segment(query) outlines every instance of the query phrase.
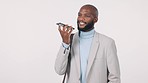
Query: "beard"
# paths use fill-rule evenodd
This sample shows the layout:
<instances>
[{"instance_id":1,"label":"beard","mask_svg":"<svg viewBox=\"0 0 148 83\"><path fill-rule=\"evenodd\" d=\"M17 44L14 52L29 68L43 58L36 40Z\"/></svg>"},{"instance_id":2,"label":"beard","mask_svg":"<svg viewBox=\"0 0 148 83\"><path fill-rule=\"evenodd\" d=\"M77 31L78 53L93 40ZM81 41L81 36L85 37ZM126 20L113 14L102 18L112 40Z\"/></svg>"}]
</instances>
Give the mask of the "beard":
<instances>
[{"instance_id":1,"label":"beard","mask_svg":"<svg viewBox=\"0 0 148 83\"><path fill-rule=\"evenodd\" d=\"M80 28L79 25L79 21L77 21L77 26L79 31L81 31L86 32L91 30L94 29L94 21L89 22L84 28Z\"/></svg>"}]
</instances>

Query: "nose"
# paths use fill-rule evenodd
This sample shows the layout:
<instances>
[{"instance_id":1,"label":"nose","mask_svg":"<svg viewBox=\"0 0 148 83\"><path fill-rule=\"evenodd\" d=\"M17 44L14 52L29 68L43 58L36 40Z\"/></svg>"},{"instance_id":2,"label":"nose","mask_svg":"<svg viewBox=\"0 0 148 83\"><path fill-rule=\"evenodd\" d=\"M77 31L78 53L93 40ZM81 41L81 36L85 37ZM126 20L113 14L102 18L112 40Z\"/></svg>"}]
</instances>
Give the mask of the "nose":
<instances>
[{"instance_id":1,"label":"nose","mask_svg":"<svg viewBox=\"0 0 148 83\"><path fill-rule=\"evenodd\" d=\"M78 20L80 21L84 21L86 19L82 16L78 16Z\"/></svg>"}]
</instances>

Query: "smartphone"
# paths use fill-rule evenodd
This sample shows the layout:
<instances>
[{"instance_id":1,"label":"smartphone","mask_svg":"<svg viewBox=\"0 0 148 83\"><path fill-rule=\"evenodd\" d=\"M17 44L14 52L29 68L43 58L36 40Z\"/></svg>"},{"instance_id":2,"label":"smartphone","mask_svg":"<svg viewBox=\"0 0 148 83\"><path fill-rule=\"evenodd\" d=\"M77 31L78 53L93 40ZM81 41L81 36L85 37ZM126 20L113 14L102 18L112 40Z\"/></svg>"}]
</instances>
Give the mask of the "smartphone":
<instances>
[{"instance_id":1,"label":"smartphone","mask_svg":"<svg viewBox=\"0 0 148 83\"><path fill-rule=\"evenodd\" d=\"M67 26L65 24L61 23L57 23L55 24L61 27ZM73 31L75 28L72 27ZM71 26L66 27L69 28Z\"/></svg>"}]
</instances>

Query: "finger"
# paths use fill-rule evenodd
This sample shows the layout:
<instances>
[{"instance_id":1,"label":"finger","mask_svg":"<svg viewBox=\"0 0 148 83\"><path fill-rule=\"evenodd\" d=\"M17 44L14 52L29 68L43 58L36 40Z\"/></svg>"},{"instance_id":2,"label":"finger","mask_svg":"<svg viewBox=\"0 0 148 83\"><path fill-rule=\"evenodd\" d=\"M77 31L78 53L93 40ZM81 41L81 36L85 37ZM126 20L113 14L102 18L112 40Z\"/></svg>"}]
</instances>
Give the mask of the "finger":
<instances>
[{"instance_id":1,"label":"finger","mask_svg":"<svg viewBox=\"0 0 148 83\"><path fill-rule=\"evenodd\" d=\"M69 32L71 30L70 27L71 26L68 26L66 32Z\"/></svg>"},{"instance_id":2,"label":"finger","mask_svg":"<svg viewBox=\"0 0 148 83\"><path fill-rule=\"evenodd\" d=\"M60 26L58 29L60 33L61 35L63 31L62 30Z\"/></svg>"},{"instance_id":3,"label":"finger","mask_svg":"<svg viewBox=\"0 0 148 83\"><path fill-rule=\"evenodd\" d=\"M59 25L58 30L61 31L62 31L61 27Z\"/></svg>"},{"instance_id":4,"label":"finger","mask_svg":"<svg viewBox=\"0 0 148 83\"><path fill-rule=\"evenodd\" d=\"M66 31L68 26L69 25L65 25L63 28L63 31Z\"/></svg>"},{"instance_id":5,"label":"finger","mask_svg":"<svg viewBox=\"0 0 148 83\"><path fill-rule=\"evenodd\" d=\"M70 33L74 30L72 28L74 27L70 26L69 29L69 33Z\"/></svg>"}]
</instances>

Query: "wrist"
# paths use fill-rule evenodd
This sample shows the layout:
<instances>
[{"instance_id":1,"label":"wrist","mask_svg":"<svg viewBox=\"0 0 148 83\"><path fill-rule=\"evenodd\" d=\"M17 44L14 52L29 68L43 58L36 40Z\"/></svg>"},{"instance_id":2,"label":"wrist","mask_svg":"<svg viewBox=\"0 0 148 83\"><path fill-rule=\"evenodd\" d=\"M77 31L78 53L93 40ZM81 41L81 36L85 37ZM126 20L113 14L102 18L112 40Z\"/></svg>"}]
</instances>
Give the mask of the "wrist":
<instances>
[{"instance_id":1,"label":"wrist","mask_svg":"<svg viewBox=\"0 0 148 83\"><path fill-rule=\"evenodd\" d=\"M63 47L67 49L67 47L68 49L70 45L63 42L62 45Z\"/></svg>"},{"instance_id":2,"label":"wrist","mask_svg":"<svg viewBox=\"0 0 148 83\"><path fill-rule=\"evenodd\" d=\"M69 44L71 43L67 41L63 41L64 42L62 43Z\"/></svg>"}]
</instances>

